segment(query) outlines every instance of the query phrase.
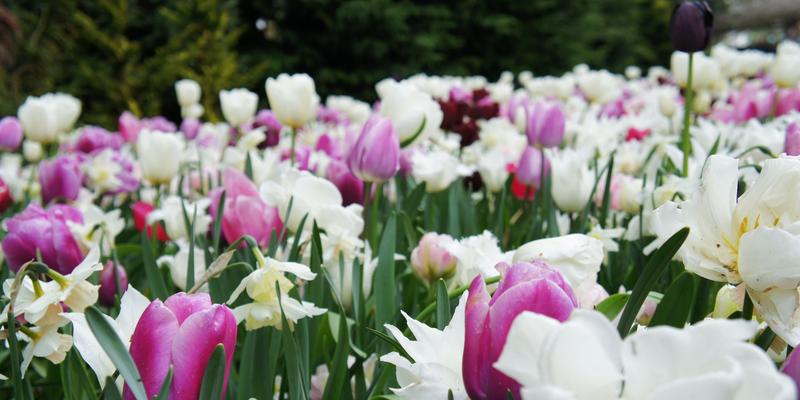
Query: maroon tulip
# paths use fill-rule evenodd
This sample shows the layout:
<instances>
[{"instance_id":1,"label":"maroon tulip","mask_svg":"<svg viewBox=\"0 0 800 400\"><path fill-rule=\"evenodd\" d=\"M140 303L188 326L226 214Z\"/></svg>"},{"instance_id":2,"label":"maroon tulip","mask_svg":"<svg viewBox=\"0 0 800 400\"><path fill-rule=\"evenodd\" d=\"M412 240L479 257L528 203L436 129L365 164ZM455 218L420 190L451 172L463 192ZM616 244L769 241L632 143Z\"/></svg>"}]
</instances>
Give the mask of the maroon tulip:
<instances>
[{"instance_id":1,"label":"maroon tulip","mask_svg":"<svg viewBox=\"0 0 800 400\"><path fill-rule=\"evenodd\" d=\"M170 368L174 370L169 395L170 400L193 400L198 398L205 370L214 351L219 343L224 346L226 361L226 370L222 393L224 398L225 389L236 343L237 329L236 318L227 306L219 304L212 304L209 294L203 293L192 294L178 293L171 296L163 303L159 300L153 301L144 311L135 329L131 339L130 353L140 373L148 398L154 397L159 391ZM124 389L124 399L131 400L135 398L127 384Z\"/></svg>"},{"instance_id":2,"label":"maroon tulip","mask_svg":"<svg viewBox=\"0 0 800 400\"><path fill-rule=\"evenodd\" d=\"M572 289L566 282L560 272L546 264L538 261L527 263L518 263L510 267L504 263L498 264L497 268L503 276L494 294L490 298L482 277L476 277L471 284L466 307L465 342L462 369L464 382L467 392L472 399L486 400L505 399L509 390L514 394L515 398L521 398L519 393L520 385L493 367L502 352L511 324L520 313L528 311L542 314L563 322L569 317L572 311L578 304Z\"/></svg>"},{"instance_id":3,"label":"maroon tulip","mask_svg":"<svg viewBox=\"0 0 800 400\"><path fill-rule=\"evenodd\" d=\"M2 241L2 248L9 266L14 271L18 271L21 266L27 262L37 258L37 252L41 255L42 261L50 267L63 274L68 274L83 260L84 256L67 223L68 221L83 223L83 216L77 209L66 205L54 205L45 210L35 203L30 203L25 210L6 221L8 233Z\"/></svg>"},{"instance_id":4,"label":"maroon tulip","mask_svg":"<svg viewBox=\"0 0 800 400\"><path fill-rule=\"evenodd\" d=\"M127 274L124 268L110 260L106 262L104 269L103 269L100 274L99 302L104 306L111 307L115 305L115 297L118 293L121 296L127 290L128 284Z\"/></svg>"},{"instance_id":5,"label":"maroon tulip","mask_svg":"<svg viewBox=\"0 0 800 400\"><path fill-rule=\"evenodd\" d=\"M673 9L670 27L671 40L675 49L684 52L691 53L704 50L708 45L712 33L713 21L713 14L709 5L704 1L684 1Z\"/></svg>"}]
</instances>

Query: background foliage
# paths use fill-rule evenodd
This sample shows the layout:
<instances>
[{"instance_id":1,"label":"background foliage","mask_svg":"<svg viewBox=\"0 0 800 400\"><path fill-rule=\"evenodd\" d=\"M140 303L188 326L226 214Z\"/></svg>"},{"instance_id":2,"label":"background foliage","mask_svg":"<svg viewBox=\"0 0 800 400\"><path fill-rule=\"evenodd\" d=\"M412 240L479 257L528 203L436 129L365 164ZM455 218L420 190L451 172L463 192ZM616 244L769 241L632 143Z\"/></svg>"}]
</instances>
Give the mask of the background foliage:
<instances>
[{"instance_id":1,"label":"background foliage","mask_svg":"<svg viewBox=\"0 0 800 400\"><path fill-rule=\"evenodd\" d=\"M446 0L434 2L419 0L274 0L270 1L202 0L167 2L152 0L9 0L0 10L0 115L14 114L25 97L56 90L72 93L84 102L83 122L113 126L120 111L128 109L139 115L164 114L176 120L179 113L172 87L172 82L185 76L201 82L205 94L216 93L223 88L246 87L263 96L264 78L283 72L307 72L315 78L320 95L348 94L364 99L375 99L373 85L386 76L403 77L422 71L435 74L484 75L494 80L503 70L531 70L536 74L560 74L579 62L620 72L628 65L666 64L670 50L668 28L672 0L535 0ZM204 96L203 102L213 119L217 96Z\"/></svg>"}]
</instances>

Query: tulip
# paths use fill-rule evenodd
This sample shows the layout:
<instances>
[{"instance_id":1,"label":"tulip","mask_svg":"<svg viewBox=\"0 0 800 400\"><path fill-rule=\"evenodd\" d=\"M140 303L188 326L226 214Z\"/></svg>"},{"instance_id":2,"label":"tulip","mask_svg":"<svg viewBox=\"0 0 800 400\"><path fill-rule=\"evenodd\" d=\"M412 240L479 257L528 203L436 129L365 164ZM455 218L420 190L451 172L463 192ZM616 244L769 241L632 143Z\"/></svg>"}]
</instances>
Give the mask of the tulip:
<instances>
[{"instance_id":1,"label":"tulip","mask_svg":"<svg viewBox=\"0 0 800 400\"><path fill-rule=\"evenodd\" d=\"M769 71L770 75L778 86L784 88L791 88L797 85L800 80L800 69L796 68L800 60L800 46L794 42L788 41L784 41L777 46L775 59Z\"/></svg>"},{"instance_id":2,"label":"tulip","mask_svg":"<svg viewBox=\"0 0 800 400\"><path fill-rule=\"evenodd\" d=\"M565 116L559 104L552 104L539 103L526 109L526 117L527 121L526 128L526 133L529 144L533 146L550 147L554 147L559 145L563 139L565 127Z\"/></svg>"},{"instance_id":3,"label":"tulip","mask_svg":"<svg viewBox=\"0 0 800 400\"><path fill-rule=\"evenodd\" d=\"M295 129L303 126L314 118L318 112L319 98L316 92L313 79L307 74L281 74L276 78L268 78L265 84L265 88L271 109L280 123Z\"/></svg>"},{"instance_id":4,"label":"tulip","mask_svg":"<svg viewBox=\"0 0 800 400\"><path fill-rule=\"evenodd\" d=\"M49 203L55 199L61 199L71 201L77 199L83 178L77 161L73 158L69 156L59 156L53 159L42 161L39 168L39 179L42 189L42 199L45 204Z\"/></svg>"},{"instance_id":5,"label":"tulip","mask_svg":"<svg viewBox=\"0 0 800 400\"><path fill-rule=\"evenodd\" d=\"M457 260L454 255L447 250L449 246L455 245L455 240L448 235L429 232L422 236L417 247L411 252L411 263L413 270L417 276L427 283L432 283L441 278L448 278L454 274L456 268Z\"/></svg>"},{"instance_id":6,"label":"tulip","mask_svg":"<svg viewBox=\"0 0 800 400\"><path fill-rule=\"evenodd\" d=\"M232 90L222 90L219 95L222 111L225 118L228 123L235 127L245 124L251 121L255 115L258 104L258 95L246 89L234 89Z\"/></svg>"},{"instance_id":7,"label":"tulip","mask_svg":"<svg viewBox=\"0 0 800 400\"><path fill-rule=\"evenodd\" d=\"M396 174L399 168L399 158L400 148L398 139L392 122L388 119L373 115L365 124L360 135L348 153L347 158L347 163L352 173L360 179L367 182L386 182Z\"/></svg>"},{"instance_id":8,"label":"tulip","mask_svg":"<svg viewBox=\"0 0 800 400\"><path fill-rule=\"evenodd\" d=\"M385 80L376 84L376 89L381 99L380 110L381 115L390 119L395 127L400 141L405 142L417 142L434 134L443 121L443 112L439 105L430 95L419 90L413 84L405 82L397 82L393 80Z\"/></svg>"},{"instance_id":9,"label":"tulip","mask_svg":"<svg viewBox=\"0 0 800 400\"><path fill-rule=\"evenodd\" d=\"M134 221L134 225L139 232L143 231L146 229L148 237L152 239L153 233L153 224L147 224L147 216L154 211L154 207L150 204L142 201L136 201L131 207L132 214ZM164 229L163 224L159 223L156 223L156 236L158 241L167 241L169 238Z\"/></svg>"},{"instance_id":10,"label":"tulip","mask_svg":"<svg viewBox=\"0 0 800 400\"><path fill-rule=\"evenodd\" d=\"M797 122L793 122L788 125L786 133L785 140L784 150L787 155L795 156L800 155L800 126Z\"/></svg>"},{"instance_id":11,"label":"tulip","mask_svg":"<svg viewBox=\"0 0 800 400\"><path fill-rule=\"evenodd\" d=\"M23 135L22 127L18 119L14 117L6 117L1 119L0 120L0 148L9 151L13 151L19 148L22 141Z\"/></svg>"},{"instance_id":12,"label":"tulip","mask_svg":"<svg viewBox=\"0 0 800 400\"><path fill-rule=\"evenodd\" d=\"M90 126L82 129L80 135L75 143L74 148L76 151L87 154L91 154L104 149L109 148L116 150L119 150L122 146L124 140L122 136L111 134L103 128Z\"/></svg>"},{"instance_id":13,"label":"tulip","mask_svg":"<svg viewBox=\"0 0 800 400\"><path fill-rule=\"evenodd\" d=\"M562 322L566 320L578 304L572 289L559 272L545 263L536 261L529 263L520 263L509 266L503 262L497 265L503 276L493 296L489 296L482 277L478 276L472 282L466 307L465 342L462 367L464 384L471 399L505 399L509 389L516 398L521 398L519 392L520 386L517 382L495 369L493 365L498 359L504 347L511 324L520 313L527 311L538 313Z\"/></svg>"},{"instance_id":14,"label":"tulip","mask_svg":"<svg viewBox=\"0 0 800 400\"><path fill-rule=\"evenodd\" d=\"M148 399L153 397L159 392L171 366L174 372L168 398L175 400L194 399L198 398L204 374L209 361L217 346L222 344L225 351L226 369L222 392L224 394L236 342L237 330L236 318L227 306L219 304L213 304L208 294L202 293L192 294L178 293L171 296L163 303L159 300L152 301L142 314L131 338L130 354L140 373ZM123 397L127 400L135 399L132 392L126 384Z\"/></svg>"},{"instance_id":15,"label":"tulip","mask_svg":"<svg viewBox=\"0 0 800 400\"><path fill-rule=\"evenodd\" d=\"M362 181L352 174L344 162L332 159L326 170L327 179L331 181L338 189L342 196L342 205L347 206L351 204L360 204L364 198L364 185Z\"/></svg>"},{"instance_id":16,"label":"tulip","mask_svg":"<svg viewBox=\"0 0 800 400\"><path fill-rule=\"evenodd\" d=\"M69 274L84 258L79 245L68 226L68 222L83 223L83 217L78 209L65 205L54 205L45 210L35 203L30 203L25 210L6 221L8 232L2 242L2 248L9 266L13 271L17 271L26 262L37 259L37 253L41 255L41 260L51 268L63 274Z\"/></svg>"},{"instance_id":17,"label":"tulip","mask_svg":"<svg viewBox=\"0 0 800 400\"><path fill-rule=\"evenodd\" d=\"M194 118L185 118L182 122L180 126L180 130L184 135L186 139L191 140L196 138L202 126L202 124L198 119Z\"/></svg>"},{"instance_id":18,"label":"tulip","mask_svg":"<svg viewBox=\"0 0 800 400\"><path fill-rule=\"evenodd\" d=\"M154 184L162 184L167 183L179 173L180 163L184 143L181 137L176 134L153 131L145 129L139 133L136 146L143 177Z\"/></svg>"},{"instance_id":19,"label":"tulip","mask_svg":"<svg viewBox=\"0 0 800 400\"><path fill-rule=\"evenodd\" d=\"M708 4L704 1L684 1L673 9L670 25L670 30L671 40L674 48L682 52L691 53L701 51L707 47L711 37L713 21L713 14Z\"/></svg>"},{"instance_id":20,"label":"tulip","mask_svg":"<svg viewBox=\"0 0 800 400\"><path fill-rule=\"evenodd\" d=\"M551 181L551 195L556 204L562 211L571 212L579 212L586 206L590 199L595 179L594 174L590 171L586 158L577 151L569 149L566 149L553 153L550 159L552 168Z\"/></svg>"},{"instance_id":21,"label":"tulip","mask_svg":"<svg viewBox=\"0 0 800 400\"><path fill-rule=\"evenodd\" d=\"M800 389L800 351L793 350L790 355L786 359L781 367L781 372L790 377L794 382L796 386Z\"/></svg>"},{"instance_id":22,"label":"tulip","mask_svg":"<svg viewBox=\"0 0 800 400\"><path fill-rule=\"evenodd\" d=\"M274 147L280 142L280 134L283 127L271 110L261 110L255 117L253 125L254 128L264 127L266 138L263 142L259 144L259 148Z\"/></svg>"},{"instance_id":23,"label":"tulip","mask_svg":"<svg viewBox=\"0 0 800 400\"><path fill-rule=\"evenodd\" d=\"M81 111L81 102L74 97L66 94L57 93L55 94L48 94L38 97L28 97L18 111L18 117L27 138L33 141L46 144L55 141L57 135L68 131L76 123Z\"/></svg>"},{"instance_id":24,"label":"tulip","mask_svg":"<svg viewBox=\"0 0 800 400\"><path fill-rule=\"evenodd\" d=\"M38 162L43 157L44 151L41 143L25 139L23 142L22 151L23 149L23 155L26 161L32 162Z\"/></svg>"},{"instance_id":25,"label":"tulip","mask_svg":"<svg viewBox=\"0 0 800 400\"><path fill-rule=\"evenodd\" d=\"M121 296L127 290L128 284L128 280L126 271L121 265L109 260L100 274L99 302L106 307L112 307L115 303L115 297L118 293Z\"/></svg>"},{"instance_id":26,"label":"tulip","mask_svg":"<svg viewBox=\"0 0 800 400\"><path fill-rule=\"evenodd\" d=\"M189 107L197 103L199 103L202 91L198 82L190 79L180 79L175 84L175 89L178 102L182 108Z\"/></svg>"},{"instance_id":27,"label":"tulip","mask_svg":"<svg viewBox=\"0 0 800 400\"><path fill-rule=\"evenodd\" d=\"M13 199L10 190L8 186L2 178L0 178L0 213L3 213L13 203Z\"/></svg>"},{"instance_id":28,"label":"tulip","mask_svg":"<svg viewBox=\"0 0 800 400\"><path fill-rule=\"evenodd\" d=\"M518 164L516 175L520 182L529 187L540 188L544 177L548 175L550 170L550 162L544 155L541 149L528 146L522 154Z\"/></svg>"},{"instance_id":29,"label":"tulip","mask_svg":"<svg viewBox=\"0 0 800 400\"><path fill-rule=\"evenodd\" d=\"M267 205L261 197L254 183L245 175L237 170L229 169L224 172L223 181L226 198L222 215L221 229L226 240L230 243L235 241L244 235L251 235L261 246L268 247L273 231L277 235L281 232L283 224L280 218L278 208ZM212 217L216 218L222 191L218 190L211 195L212 199L210 210Z\"/></svg>"}]
</instances>

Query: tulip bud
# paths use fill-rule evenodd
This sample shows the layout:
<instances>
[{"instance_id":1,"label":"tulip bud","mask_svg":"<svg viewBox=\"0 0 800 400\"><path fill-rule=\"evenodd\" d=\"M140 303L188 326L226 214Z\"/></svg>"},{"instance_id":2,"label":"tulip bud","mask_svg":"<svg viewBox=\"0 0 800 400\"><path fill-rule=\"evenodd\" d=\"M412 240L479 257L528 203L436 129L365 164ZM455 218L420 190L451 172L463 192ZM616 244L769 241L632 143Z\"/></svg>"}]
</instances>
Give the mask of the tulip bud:
<instances>
[{"instance_id":1,"label":"tulip bud","mask_svg":"<svg viewBox=\"0 0 800 400\"><path fill-rule=\"evenodd\" d=\"M548 176L550 169L550 165L549 161L544 155L541 149L538 149L531 146L527 146L522 155L517 168L517 179L526 186L533 187L537 189L541 187L543 177Z\"/></svg>"},{"instance_id":2,"label":"tulip bud","mask_svg":"<svg viewBox=\"0 0 800 400\"><path fill-rule=\"evenodd\" d=\"M684 1L673 9L670 26L671 40L675 49L683 52L690 53L701 51L707 47L711 37L713 21L713 14L711 9L705 1Z\"/></svg>"},{"instance_id":3,"label":"tulip bud","mask_svg":"<svg viewBox=\"0 0 800 400\"><path fill-rule=\"evenodd\" d=\"M78 163L74 158L67 156L60 156L53 159L42 161L39 167L39 179L42 189L42 200L45 205L55 199L61 199L71 201L77 199L82 182L82 175Z\"/></svg>"},{"instance_id":4,"label":"tulip bud","mask_svg":"<svg viewBox=\"0 0 800 400\"><path fill-rule=\"evenodd\" d=\"M526 117L527 121L526 128L526 133L529 144L533 146L550 147L558 146L561 142L563 138L565 129L565 116L559 104L553 104L539 103L526 110Z\"/></svg>"},{"instance_id":5,"label":"tulip bud","mask_svg":"<svg viewBox=\"0 0 800 400\"><path fill-rule=\"evenodd\" d=\"M356 142L349 151L347 158L347 163L352 173L360 179L367 182L385 182L392 178L397 172L399 168L399 156L400 150L399 141L392 123L389 119L373 115L365 124Z\"/></svg>"},{"instance_id":6,"label":"tulip bud","mask_svg":"<svg viewBox=\"0 0 800 400\"><path fill-rule=\"evenodd\" d=\"M159 241L167 241L169 238L164 229L163 224L159 223L151 224L147 224L147 216L154 211L154 207L150 204L142 201L138 201L131 206L131 210L135 227L139 232L146 230L148 237L152 238L153 234L153 225L156 225L156 236Z\"/></svg>"},{"instance_id":7,"label":"tulip bud","mask_svg":"<svg viewBox=\"0 0 800 400\"><path fill-rule=\"evenodd\" d=\"M7 117L0 119L0 149L11 151L15 150L21 145L23 134L22 127L18 119L14 117Z\"/></svg>"},{"instance_id":8,"label":"tulip bud","mask_svg":"<svg viewBox=\"0 0 800 400\"><path fill-rule=\"evenodd\" d=\"M417 276L427 283L432 283L441 278L447 279L454 274L457 260L447 249L449 245L455 243L454 239L448 235L429 232L422 236L418 245L411 253L411 263L413 270Z\"/></svg>"},{"instance_id":9,"label":"tulip bud","mask_svg":"<svg viewBox=\"0 0 800 400\"><path fill-rule=\"evenodd\" d=\"M178 102L182 108L189 107L194 104L199 103L202 91L198 82L190 79L181 79L175 83L175 89L178 101Z\"/></svg>"},{"instance_id":10,"label":"tulip bud","mask_svg":"<svg viewBox=\"0 0 800 400\"><path fill-rule=\"evenodd\" d=\"M258 104L258 95L246 89L234 89L232 90L222 90L219 95L223 115L228 123L235 127L248 123L255 115Z\"/></svg>"},{"instance_id":11,"label":"tulip bud","mask_svg":"<svg viewBox=\"0 0 800 400\"><path fill-rule=\"evenodd\" d=\"M3 213L13 202L13 198L12 198L10 189L2 178L0 178L0 213Z\"/></svg>"},{"instance_id":12,"label":"tulip bud","mask_svg":"<svg viewBox=\"0 0 800 400\"><path fill-rule=\"evenodd\" d=\"M115 303L115 297L118 293L121 296L127 289L128 283L127 274L124 268L120 265L116 264L112 261L108 261L100 274L99 302L106 307L112 307Z\"/></svg>"},{"instance_id":13,"label":"tulip bud","mask_svg":"<svg viewBox=\"0 0 800 400\"><path fill-rule=\"evenodd\" d=\"M785 148L784 150L787 155L794 156L800 155L800 126L797 122L793 122L788 125L786 134L785 139Z\"/></svg>"}]
</instances>

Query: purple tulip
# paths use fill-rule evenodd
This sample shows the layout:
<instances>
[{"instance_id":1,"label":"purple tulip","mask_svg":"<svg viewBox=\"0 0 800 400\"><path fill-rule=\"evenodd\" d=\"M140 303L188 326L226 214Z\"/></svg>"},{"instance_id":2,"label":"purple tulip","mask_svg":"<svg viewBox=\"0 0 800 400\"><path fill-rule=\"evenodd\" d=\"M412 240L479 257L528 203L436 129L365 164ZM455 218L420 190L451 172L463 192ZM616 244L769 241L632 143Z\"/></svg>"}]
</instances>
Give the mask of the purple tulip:
<instances>
[{"instance_id":1,"label":"purple tulip","mask_svg":"<svg viewBox=\"0 0 800 400\"><path fill-rule=\"evenodd\" d=\"M713 14L708 4L704 1L684 1L673 9L670 25L670 33L672 43L675 49L684 52L691 53L704 50L708 45L712 33L713 19Z\"/></svg>"},{"instance_id":2,"label":"purple tulip","mask_svg":"<svg viewBox=\"0 0 800 400\"><path fill-rule=\"evenodd\" d=\"M40 162L39 170L39 180L42 189L41 191L43 202L46 204L55 199L73 200L77 199L82 182L82 176L78 162L75 158L68 156L58 156L58 157Z\"/></svg>"},{"instance_id":3,"label":"purple tulip","mask_svg":"<svg viewBox=\"0 0 800 400\"><path fill-rule=\"evenodd\" d=\"M545 147L554 147L559 145L563 139L565 127L565 117L560 105L557 103L550 104L541 102L526 108L526 134L530 145Z\"/></svg>"},{"instance_id":4,"label":"purple tulip","mask_svg":"<svg viewBox=\"0 0 800 400\"><path fill-rule=\"evenodd\" d=\"M252 236L261 246L268 246L273 232L280 233L283 225L277 208L269 206L262 200L254 183L249 180L247 176L237 170L229 169L224 172L223 181L226 198L222 215L221 229L226 240L231 244L245 234ZM210 209L212 217L216 217L222 191L218 189L211 194L212 202Z\"/></svg>"},{"instance_id":5,"label":"purple tulip","mask_svg":"<svg viewBox=\"0 0 800 400\"><path fill-rule=\"evenodd\" d=\"M6 221L8 233L2 241L2 248L9 266L14 271L18 271L21 266L27 262L36 259L37 251L41 254L42 260L45 264L63 274L68 274L83 260L84 256L67 223L69 220L78 223L83 223L83 217L78 209L65 205L54 205L45 210L35 203L30 203L25 210Z\"/></svg>"},{"instance_id":6,"label":"purple tulip","mask_svg":"<svg viewBox=\"0 0 800 400\"><path fill-rule=\"evenodd\" d=\"M119 132L125 141L129 143L136 142L139 133L142 129L146 129L163 132L176 132L176 125L162 116L158 116L150 118L139 119L127 110L120 115L118 121L118 128Z\"/></svg>"},{"instance_id":7,"label":"purple tulip","mask_svg":"<svg viewBox=\"0 0 800 400\"><path fill-rule=\"evenodd\" d=\"M189 140L194 140L197 136L200 130L202 123L198 119L194 118L187 118L182 121L180 126L180 130L184 135L185 138Z\"/></svg>"},{"instance_id":8,"label":"purple tulip","mask_svg":"<svg viewBox=\"0 0 800 400\"><path fill-rule=\"evenodd\" d=\"M333 159L329 164L327 168L327 179L331 181L339 190L342 196L344 206L352 204L361 204L364 197L364 187L363 182L353 175L343 162Z\"/></svg>"},{"instance_id":9,"label":"purple tulip","mask_svg":"<svg viewBox=\"0 0 800 400\"><path fill-rule=\"evenodd\" d=\"M498 264L497 268L503 276L494 294L490 298L481 275L475 278L470 287L466 307L465 340L462 371L464 383L470 398L485 400L504 399L510 389L516 398L520 398L520 384L493 368L502 351L513 320L522 312L529 311L548 316L563 322L569 317L572 311L578 304L572 289L557 270L542 262L535 261L530 263L518 263L510 267L504 263Z\"/></svg>"},{"instance_id":10,"label":"purple tulip","mask_svg":"<svg viewBox=\"0 0 800 400\"><path fill-rule=\"evenodd\" d=\"M121 135L112 134L102 128L91 126L83 129L74 146L75 151L87 154L92 154L98 151L108 148L118 150L121 148L124 141Z\"/></svg>"},{"instance_id":11,"label":"purple tulip","mask_svg":"<svg viewBox=\"0 0 800 400\"><path fill-rule=\"evenodd\" d=\"M797 122L793 122L788 125L786 134L785 139L785 150L784 150L787 155L793 156L800 155L800 126Z\"/></svg>"},{"instance_id":12,"label":"purple tulip","mask_svg":"<svg viewBox=\"0 0 800 400\"><path fill-rule=\"evenodd\" d=\"M142 314L131 338L130 354L140 373L148 398L152 398L158 393L171 365L174 371L169 396L171 400L194 400L198 397L206 367L217 345L222 344L225 350L226 362L226 370L222 393L224 394L236 342L237 330L236 318L226 305L212 303L209 295L205 293L190 294L178 293L171 296L163 303L159 300L153 301ZM127 384L124 389L124 399L131 400L135 398Z\"/></svg>"},{"instance_id":13,"label":"purple tulip","mask_svg":"<svg viewBox=\"0 0 800 400\"><path fill-rule=\"evenodd\" d=\"M282 124L277 119L272 111L264 109L258 112L253 121L253 127L257 128L261 127L265 128L265 132L266 138L263 142L259 144L259 148L274 147L280 142L280 133L283 128Z\"/></svg>"},{"instance_id":14,"label":"purple tulip","mask_svg":"<svg viewBox=\"0 0 800 400\"><path fill-rule=\"evenodd\" d=\"M0 149L11 151L13 151L20 147L23 137L23 132L21 124L17 118L11 116L0 119Z\"/></svg>"},{"instance_id":15,"label":"purple tulip","mask_svg":"<svg viewBox=\"0 0 800 400\"><path fill-rule=\"evenodd\" d=\"M328 134L322 134L319 138L315 147L316 151L325 153L327 155L331 158L339 160L342 159L342 151L340 147L340 142L334 139Z\"/></svg>"},{"instance_id":16,"label":"purple tulip","mask_svg":"<svg viewBox=\"0 0 800 400\"><path fill-rule=\"evenodd\" d=\"M800 388L800 351L794 349L784 362L781 367L781 371L786 375L790 377L794 382L796 387Z\"/></svg>"},{"instance_id":17,"label":"purple tulip","mask_svg":"<svg viewBox=\"0 0 800 400\"><path fill-rule=\"evenodd\" d=\"M543 177L548 175L550 170L550 165L549 161L544 155L542 150L531 146L527 146L521 157L517 167L517 179L526 186L530 186L539 189L541 186Z\"/></svg>"},{"instance_id":18,"label":"purple tulip","mask_svg":"<svg viewBox=\"0 0 800 400\"><path fill-rule=\"evenodd\" d=\"M127 290L128 284L127 274L124 268L110 260L106 262L104 269L101 271L99 280L100 286L98 299L101 304L108 307L114 306L115 302L115 296L118 294L122 295ZM119 281L119 287L117 284Z\"/></svg>"},{"instance_id":19,"label":"purple tulip","mask_svg":"<svg viewBox=\"0 0 800 400\"><path fill-rule=\"evenodd\" d=\"M377 116L372 116L365 124L357 140L349 150L347 157L347 163L352 173L360 179L367 182L384 182L394 177L399 168L399 162L400 150L399 141L394 128L390 120Z\"/></svg>"}]
</instances>

